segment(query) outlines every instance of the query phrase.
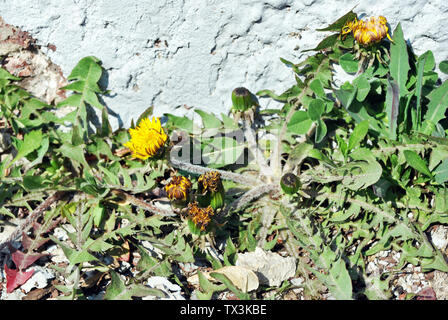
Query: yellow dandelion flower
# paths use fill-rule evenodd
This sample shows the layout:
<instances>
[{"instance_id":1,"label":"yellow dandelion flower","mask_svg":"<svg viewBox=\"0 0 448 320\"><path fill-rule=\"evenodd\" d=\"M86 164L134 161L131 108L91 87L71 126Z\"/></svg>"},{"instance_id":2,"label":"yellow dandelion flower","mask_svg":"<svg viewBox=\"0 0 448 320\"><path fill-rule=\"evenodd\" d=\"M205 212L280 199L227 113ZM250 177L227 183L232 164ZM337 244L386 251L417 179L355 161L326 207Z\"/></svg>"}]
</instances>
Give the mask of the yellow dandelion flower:
<instances>
[{"instance_id":1,"label":"yellow dandelion flower","mask_svg":"<svg viewBox=\"0 0 448 320\"><path fill-rule=\"evenodd\" d=\"M214 214L214 210L210 205L206 208L202 208L198 207L198 204L195 200L194 202L188 204L188 214L190 215L191 219L195 225L199 226L201 231L204 231L211 220L211 216L215 215Z\"/></svg>"},{"instance_id":2,"label":"yellow dandelion flower","mask_svg":"<svg viewBox=\"0 0 448 320\"><path fill-rule=\"evenodd\" d=\"M130 141L129 141L123 145L127 147L131 150L134 157L144 160L148 159L147 158L155 156L159 150L163 147L167 139L168 138L161 125L159 117L153 117L152 119L146 118L141 120L139 124L135 129L131 128L129 130L131 137Z\"/></svg>"},{"instance_id":3,"label":"yellow dandelion flower","mask_svg":"<svg viewBox=\"0 0 448 320\"><path fill-rule=\"evenodd\" d=\"M341 34L346 34L352 31L354 37L357 42L364 46L368 46L374 43L377 43L386 37L391 41L392 40L389 34L389 29L387 25L387 20L383 15L378 17L371 17L367 20L355 20L347 22L345 26L342 29Z\"/></svg>"},{"instance_id":4,"label":"yellow dandelion flower","mask_svg":"<svg viewBox=\"0 0 448 320\"><path fill-rule=\"evenodd\" d=\"M182 176L174 176L169 183L165 186L165 190L167 193L168 198L173 201L183 201L183 202L187 201L192 185L191 181L187 178Z\"/></svg>"}]
</instances>

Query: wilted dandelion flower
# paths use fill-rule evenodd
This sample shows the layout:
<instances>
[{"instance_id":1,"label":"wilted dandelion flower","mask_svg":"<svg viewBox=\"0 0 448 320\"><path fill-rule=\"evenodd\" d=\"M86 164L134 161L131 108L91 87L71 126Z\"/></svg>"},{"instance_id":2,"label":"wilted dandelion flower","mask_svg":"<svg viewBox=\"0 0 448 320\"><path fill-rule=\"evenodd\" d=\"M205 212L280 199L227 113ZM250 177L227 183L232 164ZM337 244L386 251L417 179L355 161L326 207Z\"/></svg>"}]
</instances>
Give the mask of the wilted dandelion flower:
<instances>
[{"instance_id":1,"label":"wilted dandelion flower","mask_svg":"<svg viewBox=\"0 0 448 320\"><path fill-rule=\"evenodd\" d=\"M128 147L131 151L134 156L140 159L145 160L150 157L155 156L159 150L163 147L167 139L167 136L162 127L160 121L159 117L153 117L152 120L148 118L142 119L139 124L135 129L131 128L129 130L131 137L130 141L124 144L124 146Z\"/></svg>"},{"instance_id":2,"label":"wilted dandelion flower","mask_svg":"<svg viewBox=\"0 0 448 320\"><path fill-rule=\"evenodd\" d=\"M182 176L174 176L169 183L165 186L165 190L167 193L168 198L172 201L182 202L186 202L188 200L188 196L190 192L192 185L191 181L187 178Z\"/></svg>"},{"instance_id":3,"label":"wilted dandelion flower","mask_svg":"<svg viewBox=\"0 0 448 320\"><path fill-rule=\"evenodd\" d=\"M356 19L352 21L347 22L345 26L342 29L342 34L346 34L353 31L353 35L356 41L362 45L367 46L380 41L386 37L391 41L392 40L389 34L389 29L387 25L387 20L383 15L378 17L371 17L365 21Z\"/></svg>"},{"instance_id":4,"label":"wilted dandelion flower","mask_svg":"<svg viewBox=\"0 0 448 320\"><path fill-rule=\"evenodd\" d=\"M214 214L214 210L210 205L206 208L201 208L199 207L197 202L195 201L193 202L188 204L188 213L191 218L191 220L196 226L200 227L200 231L204 231L211 220L211 216L215 215Z\"/></svg>"},{"instance_id":5,"label":"wilted dandelion flower","mask_svg":"<svg viewBox=\"0 0 448 320\"><path fill-rule=\"evenodd\" d=\"M210 191L213 192L218 192L218 190L222 184L220 179L221 175L219 172L215 171L211 171L201 175L198 180L199 187L202 192Z\"/></svg>"}]
</instances>

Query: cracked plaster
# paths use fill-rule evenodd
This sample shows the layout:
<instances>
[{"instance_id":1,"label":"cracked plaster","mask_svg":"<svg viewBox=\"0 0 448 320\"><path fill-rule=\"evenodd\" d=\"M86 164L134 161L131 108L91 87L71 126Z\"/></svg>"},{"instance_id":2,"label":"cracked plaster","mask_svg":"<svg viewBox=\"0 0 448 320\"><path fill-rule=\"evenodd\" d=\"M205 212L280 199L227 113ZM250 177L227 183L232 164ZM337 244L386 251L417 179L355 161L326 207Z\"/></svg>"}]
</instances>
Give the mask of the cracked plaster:
<instances>
[{"instance_id":1,"label":"cracked plaster","mask_svg":"<svg viewBox=\"0 0 448 320\"><path fill-rule=\"evenodd\" d=\"M448 12L448 6L444 0L427 1L419 0L410 1L394 0L372 4L366 0L303 0L299 1L285 0L164 0L157 1L79 0L50 0L32 1L0 0L0 14L7 23L14 25L31 34L43 51L55 64L59 65L66 77L83 56L93 55L100 59L108 73L103 81L111 92L103 98L108 107L119 115L119 119L111 119L114 126L126 126L149 106L154 105L156 116L167 112L193 115L193 110L184 107L194 107L217 113L227 112L230 105L230 94L233 88L243 85L253 92L263 89L272 89L280 93L294 83L293 72L280 62L279 57L295 62L301 61L306 55L300 50L312 48L328 34L314 31L329 24L358 4L355 10L358 14L386 16L393 30L400 20L406 37L412 44L416 53L420 54L429 49L433 50L437 63L448 58L448 30L444 27ZM276 103L269 99L259 99L262 107L277 107Z\"/></svg>"}]
</instances>

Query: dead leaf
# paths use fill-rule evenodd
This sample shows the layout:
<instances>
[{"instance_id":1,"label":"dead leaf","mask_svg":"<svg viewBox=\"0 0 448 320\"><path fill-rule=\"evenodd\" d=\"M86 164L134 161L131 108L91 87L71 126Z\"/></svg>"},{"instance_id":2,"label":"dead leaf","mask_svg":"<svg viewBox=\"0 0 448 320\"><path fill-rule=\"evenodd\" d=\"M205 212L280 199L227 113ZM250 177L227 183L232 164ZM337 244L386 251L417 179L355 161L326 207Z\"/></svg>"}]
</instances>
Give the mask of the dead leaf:
<instances>
[{"instance_id":1,"label":"dead leaf","mask_svg":"<svg viewBox=\"0 0 448 320\"><path fill-rule=\"evenodd\" d=\"M49 293L50 293L51 289L52 288L38 288L40 289L36 289L29 292L26 296L22 297L22 300L39 300L41 299Z\"/></svg>"},{"instance_id":2,"label":"dead leaf","mask_svg":"<svg viewBox=\"0 0 448 320\"><path fill-rule=\"evenodd\" d=\"M218 273L225 275L237 288L245 293L257 289L259 285L259 281L257 275L251 270L243 267L235 266L228 266L212 271Z\"/></svg>"}]
</instances>

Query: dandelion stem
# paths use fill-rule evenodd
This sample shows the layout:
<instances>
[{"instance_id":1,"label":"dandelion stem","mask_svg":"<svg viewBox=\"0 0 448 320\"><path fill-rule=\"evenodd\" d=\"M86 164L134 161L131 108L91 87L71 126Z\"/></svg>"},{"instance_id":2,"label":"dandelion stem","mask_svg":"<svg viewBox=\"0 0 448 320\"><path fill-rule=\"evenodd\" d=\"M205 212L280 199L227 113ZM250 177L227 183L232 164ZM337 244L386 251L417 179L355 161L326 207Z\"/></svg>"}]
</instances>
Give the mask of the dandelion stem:
<instances>
[{"instance_id":1,"label":"dandelion stem","mask_svg":"<svg viewBox=\"0 0 448 320\"><path fill-rule=\"evenodd\" d=\"M231 180L237 183L253 186L258 186L262 183L260 180L232 172L204 167L196 165L181 161L172 157L171 156L170 161L172 166L181 170L198 175L213 171L216 171L221 174L221 179Z\"/></svg>"}]
</instances>

